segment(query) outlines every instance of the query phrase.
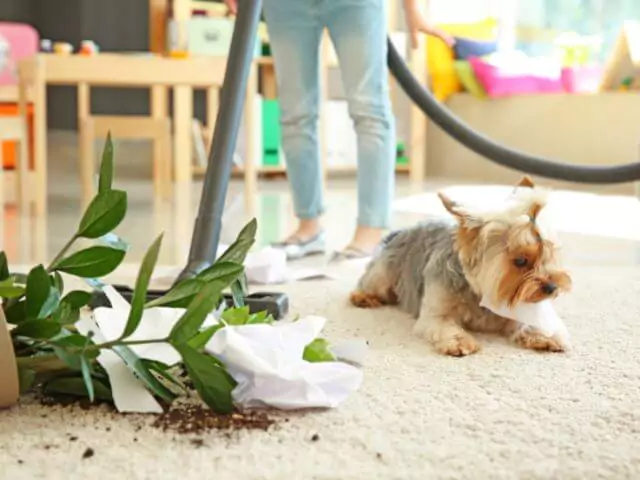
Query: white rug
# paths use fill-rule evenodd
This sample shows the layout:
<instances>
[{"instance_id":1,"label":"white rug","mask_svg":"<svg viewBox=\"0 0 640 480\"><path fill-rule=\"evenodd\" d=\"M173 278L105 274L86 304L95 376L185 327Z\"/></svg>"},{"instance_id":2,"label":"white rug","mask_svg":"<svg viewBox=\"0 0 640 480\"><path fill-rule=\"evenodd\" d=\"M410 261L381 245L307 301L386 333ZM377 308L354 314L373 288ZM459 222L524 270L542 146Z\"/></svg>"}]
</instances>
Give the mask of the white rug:
<instances>
[{"instance_id":1,"label":"white rug","mask_svg":"<svg viewBox=\"0 0 640 480\"><path fill-rule=\"evenodd\" d=\"M558 190L550 192L546 213L559 232L563 232L630 240L640 240L640 202L637 197L627 196L603 195L589 193ZM461 203L478 207L500 204L513 190L513 186L451 186L443 189L451 198ZM447 214L435 192L431 192L400 199L394 202L393 209L399 212L417 213L427 216L441 216Z\"/></svg>"},{"instance_id":2,"label":"white rug","mask_svg":"<svg viewBox=\"0 0 640 480\"><path fill-rule=\"evenodd\" d=\"M437 357L428 346L410 336L411 320L390 308L364 312L346 305L346 298L355 278L355 272L345 273L340 281L298 283L288 287L293 313L325 315L329 320L326 332L333 339L366 337L372 347L362 389L336 410L291 414L288 421L280 420L268 431L242 431L229 435L217 431L198 436L203 445L192 444L193 438L163 432L148 425L153 419L114 415L103 410L85 410L75 407L47 407L26 403L0 414L0 479L28 479L376 479L633 479L640 473L640 278L638 269L593 268L575 270L575 292L557 305L571 332L576 349L569 354L540 354L521 350L495 338L483 338L484 351L467 359ZM81 458L88 447L94 450L91 458Z\"/></svg>"}]
</instances>

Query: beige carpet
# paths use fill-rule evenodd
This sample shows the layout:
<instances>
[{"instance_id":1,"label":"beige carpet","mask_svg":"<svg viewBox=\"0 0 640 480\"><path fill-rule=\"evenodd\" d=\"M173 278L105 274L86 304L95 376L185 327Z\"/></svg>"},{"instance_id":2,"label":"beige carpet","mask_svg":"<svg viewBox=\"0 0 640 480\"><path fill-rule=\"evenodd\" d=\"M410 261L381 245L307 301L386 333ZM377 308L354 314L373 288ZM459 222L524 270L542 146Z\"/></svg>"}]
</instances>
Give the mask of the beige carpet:
<instances>
[{"instance_id":1,"label":"beige carpet","mask_svg":"<svg viewBox=\"0 0 640 480\"><path fill-rule=\"evenodd\" d=\"M332 411L300 413L282 416L269 431L241 431L230 435L218 432L192 437L170 434L149 426L153 419L115 415L104 410L85 411L77 407L47 407L26 403L10 411L0 412L0 479L259 479L534 479L632 479L640 473L640 269L593 268L575 270L575 292L557 305L572 334L576 349L570 354L538 354L520 350L497 339L486 338L483 352L463 360L435 356L427 346L409 335L411 320L393 310L363 311L344 305L353 280L353 271L338 281L295 284L289 287L293 310L302 314L320 314L329 318L327 333L331 338L367 337L372 347L362 388L343 405ZM82 458L88 447L94 455Z\"/></svg>"}]
</instances>

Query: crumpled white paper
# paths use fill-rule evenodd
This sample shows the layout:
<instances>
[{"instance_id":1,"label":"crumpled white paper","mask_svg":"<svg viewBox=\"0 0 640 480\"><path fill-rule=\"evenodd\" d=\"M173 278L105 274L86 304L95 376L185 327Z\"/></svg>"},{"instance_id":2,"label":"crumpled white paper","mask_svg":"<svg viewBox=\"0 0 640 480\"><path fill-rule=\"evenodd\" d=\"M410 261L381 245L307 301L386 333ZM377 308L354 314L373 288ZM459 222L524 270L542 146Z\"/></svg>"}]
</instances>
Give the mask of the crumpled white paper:
<instances>
[{"instance_id":1,"label":"crumpled white paper","mask_svg":"<svg viewBox=\"0 0 640 480\"><path fill-rule=\"evenodd\" d=\"M324 278L327 279L334 279L334 277L323 271L317 269L305 268L291 268L287 262L286 253L282 250L268 246L257 251L248 253L244 262L245 272L249 283L258 284L280 284L295 281L299 281Z\"/></svg>"},{"instance_id":2,"label":"crumpled white paper","mask_svg":"<svg viewBox=\"0 0 640 480\"><path fill-rule=\"evenodd\" d=\"M291 282L318 279L328 279L333 280L337 278L322 269L297 267L293 268L287 263L286 254L283 250L268 246L256 251L248 252L244 262L244 270L249 284L282 284ZM170 288L181 269L172 268L151 280L154 288ZM228 245L220 245L218 249L218 257L227 249Z\"/></svg>"},{"instance_id":3,"label":"crumpled white paper","mask_svg":"<svg viewBox=\"0 0 640 480\"><path fill-rule=\"evenodd\" d=\"M564 323L557 313L551 300L544 300L540 302L532 303L523 303L519 304L512 309L504 305L500 306L494 306L488 297L484 296L481 300L480 305L503 317L511 319L523 324L535 327L547 336L562 335L568 339L568 332Z\"/></svg>"},{"instance_id":4,"label":"crumpled white paper","mask_svg":"<svg viewBox=\"0 0 640 480\"><path fill-rule=\"evenodd\" d=\"M321 408L335 408L362 384L363 372L356 367L340 361L311 363L302 359L305 346L318 337L326 321L323 317L309 316L296 321L272 324L244 325L224 328L217 331L205 347L206 351L220 359L225 365L229 374L239 383L232 393L235 404L245 407L260 407L269 406L282 409Z\"/></svg>"},{"instance_id":5,"label":"crumpled white paper","mask_svg":"<svg viewBox=\"0 0 640 480\"><path fill-rule=\"evenodd\" d=\"M97 360L106 371L110 381L114 403L118 412L162 413L162 408L152 395L128 368L124 362L115 352L108 350L101 350ZM79 332L86 336L90 330L94 332L94 342L101 343L116 340L124 332L131 306L112 286L107 285L102 289L113 307L101 307L94 310L92 316L84 316L75 324ZM137 329L127 340L142 340L166 338L177 321L184 314L185 309L161 307L144 309L141 321ZM159 361L171 365L182 361L179 354L169 343L152 343L154 344L133 345L129 348L142 358ZM204 327L218 323L215 314L210 314L205 321Z\"/></svg>"},{"instance_id":6,"label":"crumpled white paper","mask_svg":"<svg viewBox=\"0 0 640 480\"><path fill-rule=\"evenodd\" d=\"M368 347L365 341L357 339L346 340L329 348L340 361L313 363L302 360L305 347L319 335L326 322L324 318L311 316L294 322L230 326L218 330L206 346L206 351L223 361L229 373L239 383L233 393L234 402L241 407L269 406L284 409L335 407L360 386L363 374L360 369L350 363L363 365ZM110 381L115 406L119 412L162 413L162 407L116 353L110 350L101 350L97 360L106 371ZM95 342L100 343L116 340L125 329L131 305L110 285L102 288L112 306L97 308L92 315L83 315L76 325L81 334L86 335L92 330ZM143 340L167 337L185 309L157 307L144 310L138 329L126 340ZM140 357L171 365L181 361L181 357L170 344L162 343L128 346ZM203 327L218 324L219 312L214 312L207 317Z\"/></svg>"}]
</instances>

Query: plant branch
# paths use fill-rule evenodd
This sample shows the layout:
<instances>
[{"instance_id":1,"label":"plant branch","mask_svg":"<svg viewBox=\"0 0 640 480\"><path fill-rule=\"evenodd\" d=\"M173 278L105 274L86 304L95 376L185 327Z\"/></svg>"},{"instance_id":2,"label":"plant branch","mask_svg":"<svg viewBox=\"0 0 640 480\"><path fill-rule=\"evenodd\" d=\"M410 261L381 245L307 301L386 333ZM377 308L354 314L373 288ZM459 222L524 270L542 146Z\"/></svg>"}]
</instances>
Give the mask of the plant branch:
<instances>
[{"instance_id":1,"label":"plant branch","mask_svg":"<svg viewBox=\"0 0 640 480\"><path fill-rule=\"evenodd\" d=\"M46 268L47 273L51 273L56 264L61 260L71 247L78 238L77 234L74 235L65 245L60 252L56 255L47 269Z\"/></svg>"},{"instance_id":2,"label":"plant branch","mask_svg":"<svg viewBox=\"0 0 640 480\"><path fill-rule=\"evenodd\" d=\"M94 345L88 347L87 350L97 350L102 349L111 348L115 346L132 346L149 344L162 343L166 343L170 341L169 337L164 337L166 338L157 339L137 340L123 341L119 339Z\"/></svg>"}]
</instances>

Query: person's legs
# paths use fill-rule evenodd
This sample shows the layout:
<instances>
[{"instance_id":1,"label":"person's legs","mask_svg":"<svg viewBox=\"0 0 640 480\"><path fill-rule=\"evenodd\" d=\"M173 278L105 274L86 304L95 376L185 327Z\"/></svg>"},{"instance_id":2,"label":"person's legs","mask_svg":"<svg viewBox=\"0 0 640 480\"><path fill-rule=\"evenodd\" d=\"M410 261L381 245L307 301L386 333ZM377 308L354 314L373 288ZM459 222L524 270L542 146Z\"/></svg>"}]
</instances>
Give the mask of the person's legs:
<instances>
[{"instance_id":1,"label":"person's legs","mask_svg":"<svg viewBox=\"0 0 640 480\"><path fill-rule=\"evenodd\" d=\"M321 230L319 219L324 210L322 194L321 167L317 131L319 106L319 48L322 29L315 0L264 0L264 15L268 28L270 44L274 61L280 110L282 146L286 160L288 177L292 190L295 214L300 221L299 227L289 240L289 243L302 243L317 236Z\"/></svg>"},{"instance_id":2,"label":"person's legs","mask_svg":"<svg viewBox=\"0 0 640 480\"><path fill-rule=\"evenodd\" d=\"M387 49L386 2L382 0L336 0L324 3L323 13L340 63L343 84L357 135L358 157L358 211L357 228L351 246L360 251L371 252L381 239L385 230L389 227L394 186L395 142L395 124L389 94L387 71Z\"/></svg>"}]
</instances>

